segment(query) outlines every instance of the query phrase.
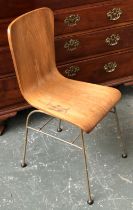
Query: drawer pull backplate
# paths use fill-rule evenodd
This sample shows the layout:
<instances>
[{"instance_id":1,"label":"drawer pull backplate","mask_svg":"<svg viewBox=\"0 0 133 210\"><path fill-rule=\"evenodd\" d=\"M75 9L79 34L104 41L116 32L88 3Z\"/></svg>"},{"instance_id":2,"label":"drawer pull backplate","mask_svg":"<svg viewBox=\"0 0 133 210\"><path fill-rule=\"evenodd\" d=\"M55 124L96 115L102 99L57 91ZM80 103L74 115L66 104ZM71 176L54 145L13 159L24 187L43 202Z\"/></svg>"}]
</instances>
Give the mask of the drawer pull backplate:
<instances>
[{"instance_id":1,"label":"drawer pull backplate","mask_svg":"<svg viewBox=\"0 0 133 210\"><path fill-rule=\"evenodd\" d=\"M77 49L80 43L79 40L69 39L71 40L66 41L64 45L64 48L68 50L66 51L73 51Z\"/></svg>"},{"instance_id":2,"label":"drawer pull backplate","mask_svg":"<svg viewBox=\"0 0 133 210\"><path fill-rule=\"evenodd\" d=\"M112 34L111 36L106 38L105 42L110 46L114 46L117 45L120 39L120 36L117 34Z\"/></svg>"},{"instance_id":3,"label":"drawer pull backplate","mask_svg":"<svg viewBox=\"0 0 133 210\"><path fill-rule=\"evenodd\" d=\"M69 77L73 77L77 75L77 74L80 70L81 69L77 66L70 66L69 68L65 70L65 75Z\"/></svg>"},{"instance_id":4,"label":"drawer pull backplate","mask_svg":"<svg viewBox=\"0 0 133 210\"><path fill-rule=\"evenodd\" d=\"M104 69L107 73L114 72L115 71L117 67L117 63L115 62L110 62L104 65Z\"/></svg>"},{"instance_id":5,"label":"drawer pull backplate","mask_svg":"<svg viewBox=\"0 0 133 210\"><path fill-rule=\"evenodd\" d=\"M73 14L69 15L68 17L66 17L64 21L65 25L72 27L77 25L78 23L79 21L80 23L80 16L77 14Z\"/></svg>"},{"instance_id":6,"label":"drawer pull backplate","mask_svg":"<svg viewBox=\"0 0 133 210\"><path fill-rule=\"evenodd\" d=\"M107 13L107 17L110 19L108 20L114 21L118 20L121 16L123 12L122 11L120 8L113 8L113 9L108 12Z\"/></svg>"}]
</instances>

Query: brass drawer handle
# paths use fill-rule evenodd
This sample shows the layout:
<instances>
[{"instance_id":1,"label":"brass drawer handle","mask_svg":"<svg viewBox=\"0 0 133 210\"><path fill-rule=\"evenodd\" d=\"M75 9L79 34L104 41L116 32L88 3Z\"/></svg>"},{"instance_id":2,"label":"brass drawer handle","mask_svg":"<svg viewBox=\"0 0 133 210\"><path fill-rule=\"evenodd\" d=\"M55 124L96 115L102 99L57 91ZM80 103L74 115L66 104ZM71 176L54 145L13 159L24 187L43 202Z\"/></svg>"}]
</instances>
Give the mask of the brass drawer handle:
<instances>
[{"instance_id":1,"label":"brass drawer handle","mask_svg":"<svg viewBox=\"0 0 133 210\"><path fill-rule=\"evenodd\" d=\"M110 19L108 20L114 21L118 20L121 16L123 12L120 8L113 8L113 9L108 12L107 13L107 17Z\"/></svg>"},{"instance_id":2,"label":"brass drawer handle","mask_svg":"<svg viewBox=\"0 0 133 210\"><path fill-rule=\"evenodd\" d=\"M71 40L66 41L64 45L64 48L68 50L66 51L73 51L77 49L80 43L79 40L75 39L76 40L72 39L69 39Z\"/></svg>"},{"instance_id":3,"label":"brass drawer handle","mask_svg":"<svg viewBox=\"0 0 133 210\"><path fill-rule=\"evenodd\" d=\"M110 62L104 65L104 69L107 73L114 72L115 71L117 67L117 63L115 62Z\"/></svg>"},{"instance_id":4,"label":"brass drawer handle","mask_svg":"<svg viewBox=\"0 0 133 210\"><path fill-rule=\"evenodd\" d=\"M79 21L80 23L80 16L77 14L73 14L69 15L69 16L65 18L64 23L65 24L68 26L72 27L77 25L78 23Z\"/></svg>"},{"instance_id":5,"label":"brass drawer handle","mask_svg":"<svg viewBox=\"0 0 133 210\"><path fill-rule=\"evenodd\" d=\"M105 42L110 46L114 46L117 45L120 39L120 36L117 34L112 34L111 36L106 38Z\"/></svg>"},{"instance_id":6,"label":"brass drawer handle","mask_svg":"<svg viewBox=\"0 0 133 210\"><path fill-rule=\"evenodd\" d=\"M65 75L69 77L73 77L77 75L77 74L80 70L81 69L77 66L70 66L69 68L65 70Z\"/></svg>"}]
</instances>

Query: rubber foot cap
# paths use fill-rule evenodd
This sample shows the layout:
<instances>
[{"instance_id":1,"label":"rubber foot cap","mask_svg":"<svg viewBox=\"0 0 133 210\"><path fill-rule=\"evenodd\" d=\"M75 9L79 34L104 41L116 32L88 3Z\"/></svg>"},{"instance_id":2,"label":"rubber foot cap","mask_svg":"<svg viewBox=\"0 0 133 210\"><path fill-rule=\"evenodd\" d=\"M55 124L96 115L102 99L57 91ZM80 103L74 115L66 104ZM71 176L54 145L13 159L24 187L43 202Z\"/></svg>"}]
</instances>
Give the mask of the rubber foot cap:
<instances>
[{"instance_id":1,"label":"rubber foot cap","mask_svg":"<svg viewBox=\"0 0 133 210\"><path fill-rule=\"evenodd\" d=\"M127 158L127 154L122 154L122 158Z\"/></svg>"},{"instance_id":2,"label":"rubber foot cap","mask_svg":"<svg viewBox=\"0 0 133 210\"><path fill-rule=\"evenodd\" d=\"M21 163L21 167L24 168L28 165L25 163Z\"/></svg>"},{"instance_id":3,"label":"rubber foot cap","mask_svg":"<svg viewBox=\"0 0 133 210\"><path fill-rule=\"evenodd\" d=\"M87 203L90 205L92 205L94 202L94 200L90 200L90 202L88 199Z\"/></svg>"},{"instance_id":4,"label":"rubber foot cap","mask_svg":"<svg viewBox=\"0 0 133 210\"><path fill-rule=\"evenodd\" d=\"M57 131L57 132L61 132L62 130L62 128L58 128Z\"/></svg>"}]
</instances>

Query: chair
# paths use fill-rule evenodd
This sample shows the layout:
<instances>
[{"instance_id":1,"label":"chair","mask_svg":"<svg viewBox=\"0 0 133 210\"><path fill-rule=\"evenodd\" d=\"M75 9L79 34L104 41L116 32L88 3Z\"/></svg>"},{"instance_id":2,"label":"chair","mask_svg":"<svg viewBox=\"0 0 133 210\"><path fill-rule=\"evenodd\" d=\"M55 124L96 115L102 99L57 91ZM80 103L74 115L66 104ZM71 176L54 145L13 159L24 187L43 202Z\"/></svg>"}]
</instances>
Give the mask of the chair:
<instances>
[{"instance_id":1,"label":"chair","mask_svg":"<svg viewBox=\"0 0 133 210\"><path fill-rule=\"evenodd\" d=\"M77 126L81 129L81 136L82 148L73 143L77 140L75 140L71 143L65 142L71 145L83 150L85 166L85 171L87 179L88 204L93 204L90 188L86 154L84 138L84 132L89 133L106 115L115 105L120 100L121 94L117 89L100 85L71 80L62 76L57 69L55 61L54 38L54 19L53 12L48 8L40 8L20 16L11 23L8 28L8 36L9 44L17 78L21 92L26 101L35 108L38 109L33 111L28 115L26 123L26 135L24 147L24 154L22 163L22 167L26 167L26 151L28 130L31 129L44 133L41 129L37 130L29 126L28 127L29 120L31 115L37 112L45 113L52 116L60 119L58 131L62 131L60 124L61 120L65 120ZM121 138L121 143L123 151L122 157L127 157L125 146L125 144ZM114 110L117 122L118 131L120 132L118 119L116 111L116 107ZM64 142L66 141L56 138L58 140Z\"/></svg>"}]
</instances>

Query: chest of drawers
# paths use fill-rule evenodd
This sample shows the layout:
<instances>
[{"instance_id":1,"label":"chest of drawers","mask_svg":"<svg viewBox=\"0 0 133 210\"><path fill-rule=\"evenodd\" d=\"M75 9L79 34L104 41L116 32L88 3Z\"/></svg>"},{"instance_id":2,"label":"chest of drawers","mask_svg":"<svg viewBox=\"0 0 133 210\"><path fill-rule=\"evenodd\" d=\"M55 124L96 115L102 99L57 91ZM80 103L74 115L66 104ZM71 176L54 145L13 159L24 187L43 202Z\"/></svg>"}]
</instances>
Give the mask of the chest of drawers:
<instances>
[{"instance_id":1,"label":"chest of drawers","mask_svg":"<svg viewBox=\"0 0 133 210\"><path fill-rule=\"evenodd\" d=\"M10 54L7 39L6 29L9 23L18 16L33 9L45 6L49 7L54 10L55 20L55 39L56 59L59 70L66 77L87 82L100 83L108 85L115 85L127 83L132 83L133 79L133 4L133 0L75 0L27 0L9 0L11 1L0 0L0 80L0 120L2 121L11 116L15 115L17 111L29 107L22 97L18 87ZM0 128L0 132L2 132L3 127L1 124Z\"/></svg>"}]
</instances>

